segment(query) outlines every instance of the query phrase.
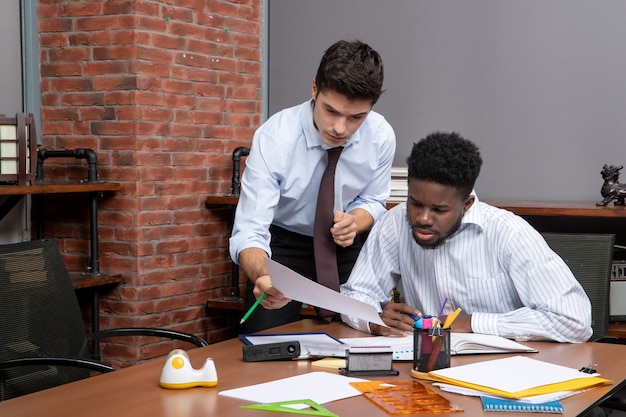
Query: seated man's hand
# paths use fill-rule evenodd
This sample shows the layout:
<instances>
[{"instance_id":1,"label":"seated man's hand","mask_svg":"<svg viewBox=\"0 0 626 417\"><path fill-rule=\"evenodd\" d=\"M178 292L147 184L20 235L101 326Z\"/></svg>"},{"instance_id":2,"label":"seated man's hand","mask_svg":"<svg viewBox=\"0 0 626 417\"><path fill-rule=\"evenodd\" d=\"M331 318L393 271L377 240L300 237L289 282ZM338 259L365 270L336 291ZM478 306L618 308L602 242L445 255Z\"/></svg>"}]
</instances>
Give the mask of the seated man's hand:
<instances>
[{"instance_id":1,"label":"seated man's hand","mask_svg":"<svg viewBox=\"0 0 626 417\"><path fill-rule=\"evenodd\" d=\"M381 317L383 321L388 327L381 326L376 324L370 323L370 329L373 334L387 336L391 335L406 336L407 332L412 332L413 324L415 320L413 317L419 317L423 314L406 304L402 303L388 303L383 310Z\"/></svg>"},{"instance_id":2,"label":"seated man's hand","mask_svg":"<svg viewBox=\"0 0 626 417\"><path fill-rule=\"evenodd\" d=\"M255 282L255 286L253 292L257 299L265 292L266 295L260 304L267 309L277 309L281 308L291 301L291 299L287 298L278 290L271 285L271 280L269 275L265 275L258 278Z\"/></svg>"},{"instance_id":3,"label":"seated man's hand","mask_svg":"<svg viewBox=\"0 0 626 417\"><path fill-rule=\"evenodd\" d=\"M472 333L473 331L471 327L471 315L459 315L453 322L451 326L451 332L466 333ZM445 318L443 321L445 322Z\"/></svg>"}]
</instances>

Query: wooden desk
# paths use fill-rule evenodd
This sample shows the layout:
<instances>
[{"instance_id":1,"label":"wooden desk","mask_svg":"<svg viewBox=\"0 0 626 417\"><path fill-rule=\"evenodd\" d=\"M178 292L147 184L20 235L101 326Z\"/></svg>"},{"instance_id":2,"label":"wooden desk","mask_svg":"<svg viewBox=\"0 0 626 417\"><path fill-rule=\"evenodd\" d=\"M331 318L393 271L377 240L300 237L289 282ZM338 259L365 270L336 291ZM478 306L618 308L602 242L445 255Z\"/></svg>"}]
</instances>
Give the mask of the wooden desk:
<instances>
[{"instance_id":1,"label":"wooden desk","mask_svg":"<svg viewBox=\"0 0 626 417\"><path fill-rule=\"evenodd\" d=\"M0 403L0 416L22 417L44 415L48 417L70 417L88 414L92 417L103 417L141 415L156 417L198 417L217 416L240 417L285 416L285 414L243 409L239 407L249 402L217 395L219 391L260 383L318 370L311 367L310 361L291 361L243 363L242 358L242 342L237 338L204 347L188 350L194 368L199 368L207 357L212 357L215 362L219 380L216 388L194 388L186 390L168 390L160 388L158 384L165 358L156 359L145 363ZM594 343L580 344L536 343L528 343L540 350L537 354L525 354L537 359L575 368L594 363L603 377L614 380L614 385L600 387L578 395L562 400L566 417L579 415L597 404L620 386L626 376L626 346ZM326 408L342 417L389 417L386 413L361 396L324 404ZM324 331L336 337L358 337L364 335L338 322L327 324L321 321L308 319L269 330L268 332ZM464 409L464 414L437 414L441 416L494 417L493 413L483 413L479 398L443 393L443 395ZM503 355L469 355L462 357L453 357L451 366L498 358ZM393 364L400 372L399 376L384 379L403 381L412 380L410 374L411 362L397 362ZM498 417L519 417L518 413L498 412Z\"/></svg>"}]
</instances>

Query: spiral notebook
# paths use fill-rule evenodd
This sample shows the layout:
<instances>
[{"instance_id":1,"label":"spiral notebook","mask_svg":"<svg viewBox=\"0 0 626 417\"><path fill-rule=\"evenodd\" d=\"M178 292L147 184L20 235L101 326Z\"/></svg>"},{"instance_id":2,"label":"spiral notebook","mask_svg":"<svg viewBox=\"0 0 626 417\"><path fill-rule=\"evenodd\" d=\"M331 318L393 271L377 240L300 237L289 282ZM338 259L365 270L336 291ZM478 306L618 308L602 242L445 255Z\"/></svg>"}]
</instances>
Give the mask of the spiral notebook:
<instances>
[{"instance_id":1,"label":"spiral notebook","mask_svg":"<svg viewBox=\"0 0 626 417\"><path fill-rule=\"evenodd\" d=\"M531 403L515 400L482 396L481 399L484 411L522 412L551 413L564 413L564 409L560 401L556 400L540 403Z\"/></svg>"}]
</instances>

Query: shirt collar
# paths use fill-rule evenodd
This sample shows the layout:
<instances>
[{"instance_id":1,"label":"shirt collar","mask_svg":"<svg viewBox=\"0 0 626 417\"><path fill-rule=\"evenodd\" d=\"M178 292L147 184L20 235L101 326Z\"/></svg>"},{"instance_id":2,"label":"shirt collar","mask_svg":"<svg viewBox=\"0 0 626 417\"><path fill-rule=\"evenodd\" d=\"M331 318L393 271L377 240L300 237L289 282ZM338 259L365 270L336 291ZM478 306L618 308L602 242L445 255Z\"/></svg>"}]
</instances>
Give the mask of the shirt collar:
<instances>
[{"instance_id":1,"label":"shirt collar","mask_svg":"<svg viewBox=\"0 0 626 417\"><path fill-rule=\"evenodd\" d=\"M483 220L481 214L480 205L480 201L474 189L471 193L475 198L473 205L466 211L461 221L461 226L459 230L461 230L471 226L471 225L475 225L479 230L483 230Z\"/></svg>"}]
</instances>

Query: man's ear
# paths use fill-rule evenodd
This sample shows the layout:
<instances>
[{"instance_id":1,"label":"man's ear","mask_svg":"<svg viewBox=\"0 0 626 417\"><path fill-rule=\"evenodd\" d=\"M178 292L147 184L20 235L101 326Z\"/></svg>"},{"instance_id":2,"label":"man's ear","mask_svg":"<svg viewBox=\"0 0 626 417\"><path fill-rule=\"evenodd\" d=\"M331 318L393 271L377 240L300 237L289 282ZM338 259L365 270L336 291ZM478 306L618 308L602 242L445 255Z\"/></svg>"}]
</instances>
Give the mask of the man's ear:
<instances>
[{"instance_id":1,"label":"man's ear","mask_svg":"<svg viewBox=\"0 0 626 417\"><path fill-rule=\"evenodd\" d=\"M474 204L475 200L475 195L471 194L470 194L466 200L464 204L464 213Z\"/></svg>"},{"instance_id":2,"label":"man's ear","mask_svg":"<svg viewBox=\"0 0 626 417\"><path fill-rule=\"evenodd\" d=\"M317 96L317 87L315 78L313 78L312 85L312 99L315 100Z\"/></svg>"}]
</instances>

